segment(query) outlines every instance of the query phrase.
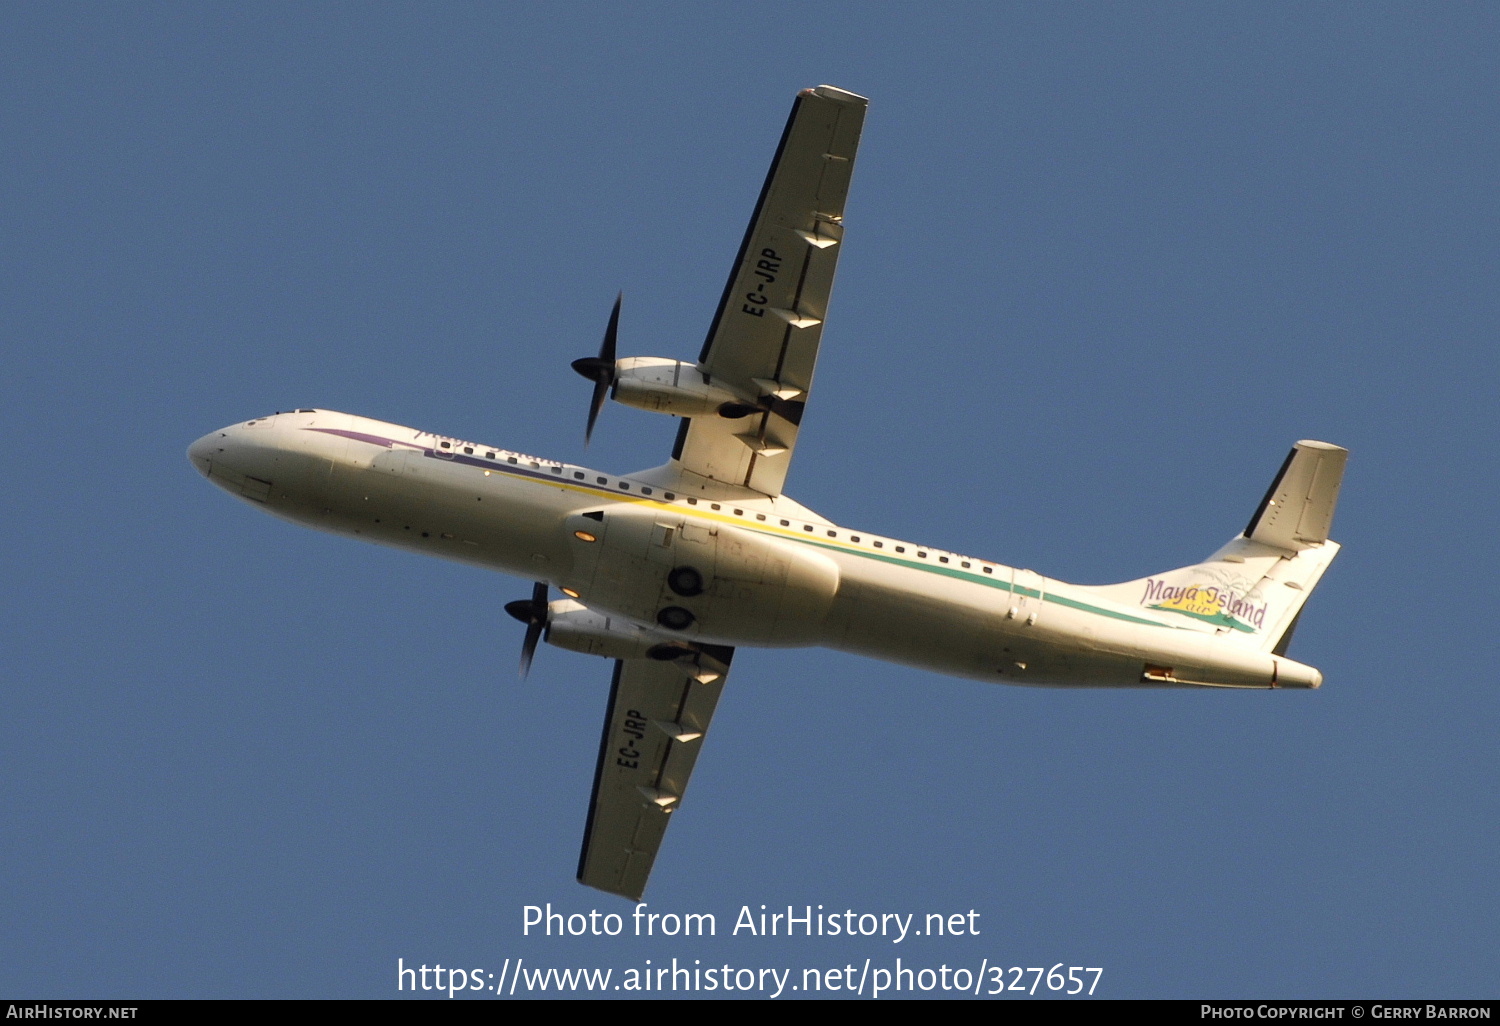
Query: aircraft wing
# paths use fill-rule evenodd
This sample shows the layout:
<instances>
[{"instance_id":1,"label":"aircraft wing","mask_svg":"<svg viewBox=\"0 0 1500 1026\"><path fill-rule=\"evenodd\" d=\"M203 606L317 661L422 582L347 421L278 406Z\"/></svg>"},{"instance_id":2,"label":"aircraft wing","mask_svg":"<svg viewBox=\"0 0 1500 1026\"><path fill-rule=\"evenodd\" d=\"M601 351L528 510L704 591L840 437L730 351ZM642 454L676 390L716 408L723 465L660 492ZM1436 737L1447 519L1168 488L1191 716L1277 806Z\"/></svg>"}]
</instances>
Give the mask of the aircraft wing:
<instances>
[{"instance_id":1,"label":"aircraft wing","mask_svg":"<svg viewBox=\"0 0 1500 1026\"><path fill-rule=\"evenodd\" d=\"M721 692L733 648L705 645L697 663L643 659L617 660L615 669L577 876L580 883L636 900L641 897L671 814L678 807Z\"/></svg>"},{"instance_id":2,"label":"aircraft wing","mask_svg":"<svg viewBox=\"0 0 1500 1026\"><path fill-rule=\"evenodd\" d=\"M744 396L757 398L763 410L734 419L709 414L683 421L672 456L685 471L775 496L781 493L810 388L843 235L842 219L854 160L868 100L828 85L799 93L699 359L712 381Z\"/></svg>"}]
</instances>

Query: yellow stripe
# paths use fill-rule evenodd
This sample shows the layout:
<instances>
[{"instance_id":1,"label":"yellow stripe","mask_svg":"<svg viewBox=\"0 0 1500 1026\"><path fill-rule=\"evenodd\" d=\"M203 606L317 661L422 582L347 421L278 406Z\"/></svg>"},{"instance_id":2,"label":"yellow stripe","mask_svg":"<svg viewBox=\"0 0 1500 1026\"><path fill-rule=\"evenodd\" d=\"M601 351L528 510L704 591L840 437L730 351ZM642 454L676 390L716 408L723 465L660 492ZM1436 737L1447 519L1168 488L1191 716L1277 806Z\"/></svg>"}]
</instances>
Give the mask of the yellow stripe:
<instances>
[{"instance_id":1,"label":"yellow stripe","mask_svg":"<svg viewBox=\"0 0 1500 1026\"><path fill-rule=\"evenodd\" d=\"M760 521L747 522L744 518L718 512L704 511L677 501L665 502L652 498L620 492L602 490L596 486L582 485L560 480L554 480L511 471L503 465L485 469L521 480L619 502L642 505L659 510L678 512L699 519L712 521L803 541L814 539L818 544L863 554L864 545L826 536L816 537L814 532L799 531ZM889 555L891 561L920 568L927 565L903 556ZM922 548L913 542L892 542ZM831 525L833 529L849 532L847 528ZM1004 566L991 561L979 560L997 566ZM974 560L978 557L958 557Z\"/></svg>"},{"instance_id":2,"label":"yellow stripe","mask_svg":"<svg viewBox=\"0 0 1500 1026\"><path fill-rule=\"evenodd\" d=\"M494 471L525 481L532 481L565 490L590 495L620 503L630 503L683 514L696 519L714 521L731 526L784 537L788 539L851 552L861 557L946 576L958 580L972 579L972 583L1014 593L1018 590L1024 595L1115 619L1171 629L1184 629L1179 626L1095 606L1089 603L1044 591L1040 594L1029 588L1016 588L1012 583L999 580L996 576L952 566L939 566L915 560L902 554L866 551L864 545L826 536L820 537L804 529L800 532L758 521L747 523L734 516L691 508L691 513L675 501L665 502L643 496L601 490L596 487L540 478L495 467ZM979 559L978 562L1014 571L1010 566ZM923 548L910 542L900 542L915 548ZM973 560L977 557L959 557Z\"/></svg>"}]
</instances>

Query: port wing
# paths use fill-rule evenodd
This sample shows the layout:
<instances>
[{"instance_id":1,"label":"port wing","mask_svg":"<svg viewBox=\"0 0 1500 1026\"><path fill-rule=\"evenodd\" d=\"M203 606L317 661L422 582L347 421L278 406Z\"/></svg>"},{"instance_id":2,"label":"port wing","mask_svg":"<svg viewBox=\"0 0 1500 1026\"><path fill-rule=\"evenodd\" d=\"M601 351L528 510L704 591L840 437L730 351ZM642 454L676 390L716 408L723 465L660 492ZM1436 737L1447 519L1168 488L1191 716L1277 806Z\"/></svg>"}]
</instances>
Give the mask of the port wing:
<instances>
[{"instance_id":1,"label":"port wing","mask_svg":"<svg viewBox=\"0 0 1500 1026\"><path fill-rule=\"evenodd\" d=\"M732 648L705 645L672 660L634 659L616 661L578 870L578 881L604 891L640 900L671 815L679 806L722 689L732 655Z\"/></svg>"}]
</instances>

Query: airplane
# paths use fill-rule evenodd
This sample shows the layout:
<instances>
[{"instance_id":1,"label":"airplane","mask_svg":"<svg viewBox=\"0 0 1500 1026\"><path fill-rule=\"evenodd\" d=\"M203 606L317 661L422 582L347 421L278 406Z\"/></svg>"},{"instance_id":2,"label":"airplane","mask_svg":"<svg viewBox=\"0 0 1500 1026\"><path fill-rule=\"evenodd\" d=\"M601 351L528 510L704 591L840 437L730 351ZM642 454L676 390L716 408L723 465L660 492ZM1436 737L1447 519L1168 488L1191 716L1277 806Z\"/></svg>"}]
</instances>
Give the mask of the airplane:
<instances>
[{"instance_id":1,"label":"airplane","mask_svg":"<svg viewBox=\"0 0 1500 1026\"><path fill-rule=\"evenodd\" d=\"M612 660L614 668L577 873L580 883L639 901L671 816L679 808L738 646L823 646L955 676L1015 685L1113 687L1318 688L1323 675L1285 655L1305 602L1340 548L1328 537L1348 450L1320 441L1297 441L1244 531L1200 563L1112 586L1076 586L1019 567L837 524L795 502L782 491L807 403L844 230L843 212L868 100L826 84L799 92L698 360L617 356L618 297L598 355L574 361L574 369L594 383L584 439L590 437L606 400L682 418L669 462L653 469L621 475L340 412L303 408L252 419L206 434L189 447L190 462L212 483L261 510L299 524L535 580L531 596L504 607L526 626L520 661L524 677L539 642Z\"/></svg>"}]
</instances>

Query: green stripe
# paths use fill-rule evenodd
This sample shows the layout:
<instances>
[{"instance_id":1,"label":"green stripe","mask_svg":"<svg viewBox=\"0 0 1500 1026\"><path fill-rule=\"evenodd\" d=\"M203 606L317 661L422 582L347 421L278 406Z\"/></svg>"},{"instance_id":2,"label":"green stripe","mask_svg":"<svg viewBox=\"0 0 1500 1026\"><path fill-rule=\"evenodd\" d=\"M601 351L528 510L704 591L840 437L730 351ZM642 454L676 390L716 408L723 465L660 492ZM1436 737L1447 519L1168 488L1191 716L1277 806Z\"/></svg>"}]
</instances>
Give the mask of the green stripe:
<instances>
[{"instance_id":1,"label":"green stripe","mask_svg":"<svg viewBox=\"0 0 1500 1026\"><path fill-rule=\"evenodd\" d=\"M1049 594L984 575L975 575L967 571L917 562L912 560L828 543L817 539L781 533L751 524L740 524L730 522L729 526L774 538L793 541L898 566L932 573L1018 595L1129 623L1174 629L1187 629L1174 625L1102 608L1071 598ZM589 492L617 502L644 503L667 507L687 517L693 517L693 510L677 509L677 503L646 496L625 495L605 491L595 486L544 477L505 464L485 468L526 481L536 481L570 491Z\"/></svg>"},{"instance_id":2,"label":"green stripe","mask_svg":"<svg viewBox=\"0 0 1500 1026\"><path fill-rule=\"evenodd\" d=\"M1156 605L1149 608L1190 617L1216 626L1229 627L1247 633L1256 633L1256 628L1249 626L1221 613L1212 615L1202 614L1163 605Z\"/></svg>"},{"instance_id":3,"label":"green stripe","mask_svg":"<svg viewBox=\"0 0 1500 1026\"><path fill-rule=\"evenodd\" d=\"M1014 586L1009 582L952 568L920 563L901 558L828 544L820 540L772 534L771 537L781 537L833 551L846 553L907 568L915 569L985 586L1024 597L1034 598L1097 615L1137 624L1180 629L1172 625L1115 611L1104 609L1067 597L1047 594L1022 586Z\"/></svg>"}]
</instances>

